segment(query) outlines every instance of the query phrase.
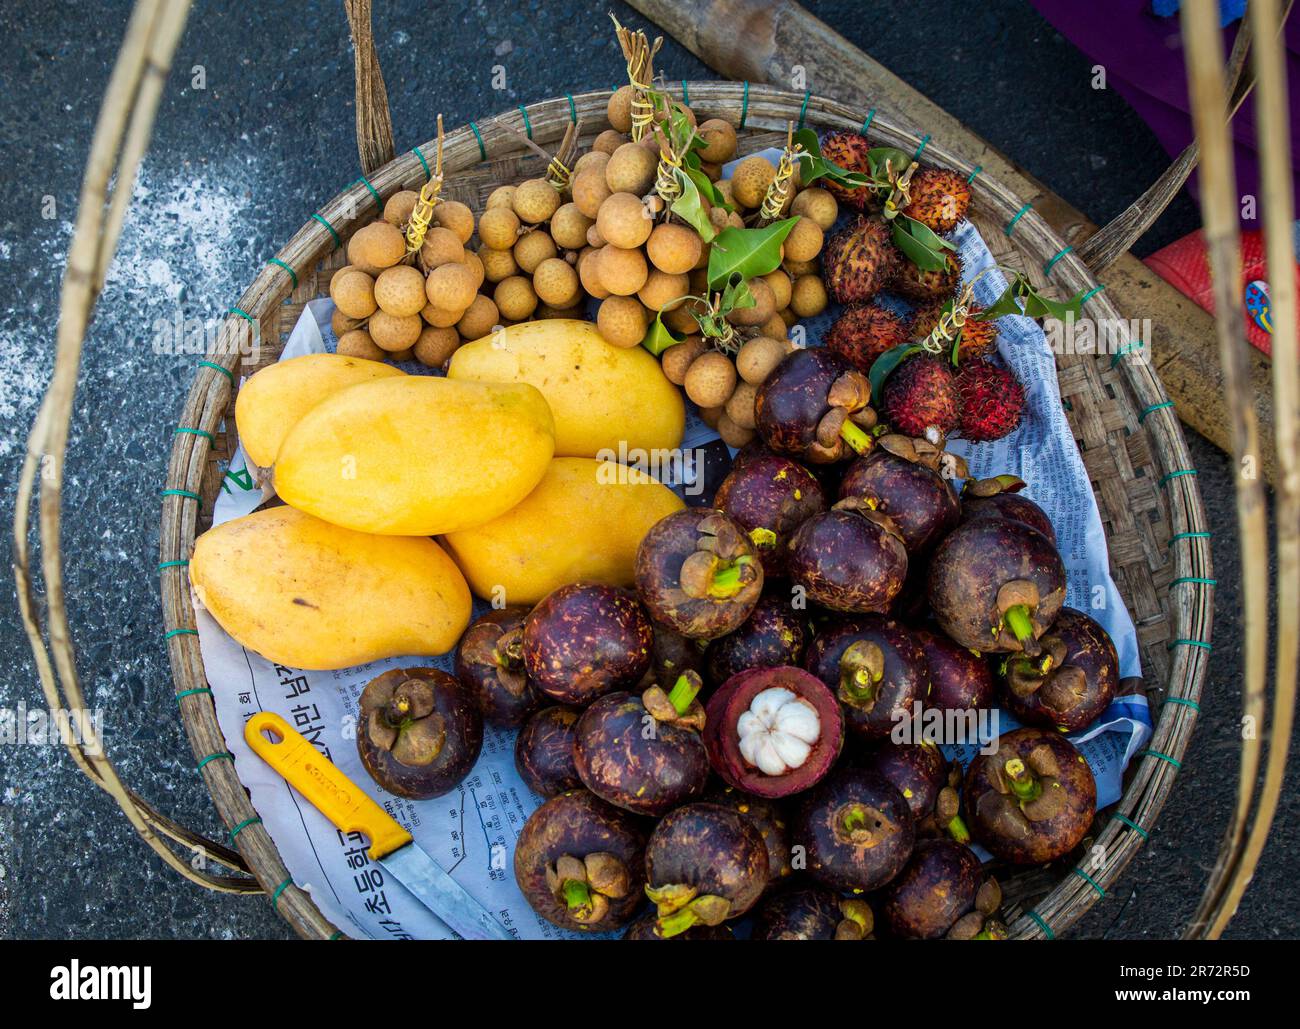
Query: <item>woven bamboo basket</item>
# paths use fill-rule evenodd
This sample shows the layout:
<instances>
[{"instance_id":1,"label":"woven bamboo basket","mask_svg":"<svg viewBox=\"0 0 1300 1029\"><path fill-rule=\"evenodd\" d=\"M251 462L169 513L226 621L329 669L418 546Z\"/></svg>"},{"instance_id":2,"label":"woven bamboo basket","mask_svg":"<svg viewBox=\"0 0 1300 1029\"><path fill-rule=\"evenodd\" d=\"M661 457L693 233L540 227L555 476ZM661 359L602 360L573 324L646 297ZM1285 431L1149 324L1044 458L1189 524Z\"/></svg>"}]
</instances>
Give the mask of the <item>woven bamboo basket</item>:
<instances>
[{"instance_id":1,"label":"woven bamboo basket","mask_svg":"<svg viewBox=\"0 0 1300 1029\"><path fill-rule=\"evenodd\" d=\"M1082 849L1085 862L1005 875L1000 870L1013 937L1058 937L1109 891L1150 833L1173 783L1196 722L1211 630L1212 596L1209 534L1182 432L1157 376L1134 346L1113 354L1060 356L1057 368L1060 389L1105 525L1112 572L1137 628L1143 671L1142 689L1151 702L1156 731L1149 748L1130 765L1122 801L1098 816ZM163 497L160 563L165 629L180 713L204 780L246 866L298 934L315 938L337 935L306 893L293 884L269 834L259 822L226 749L205 678L185 567L197 534L205 530L234 442L233 404L240 377L256 370L240 360L258 334L260 364L273 363L306 302L326 294L330 273L344 263L341 245L377 213L382 198L425 184L435 147L428 142L379 168L327 202L259 273L225 321L214 351L203 362L180 413ZM1090 290L1086 313L1101 321L1121 318L1086 266L1022 199L944 150L942 139L918 138L880 118L868 119L872 141L923 153L927 162L956 169L973 181L972 217L999 264L1024 271L1041 289L1061 297ZM607 91L550 99L446 134L443 196L463 201L479 213L492 188L541 174L544 163L523 145L516 132L524 129L541 146L557 143L571 121L580 121L585 145L606 127ZM737 125L741 155L782 143L788 122L824 130L863 130L865 114L829 99L738 83L692 82L681 86L699 118L722 117Z\"/></svg>"}]
</instances>

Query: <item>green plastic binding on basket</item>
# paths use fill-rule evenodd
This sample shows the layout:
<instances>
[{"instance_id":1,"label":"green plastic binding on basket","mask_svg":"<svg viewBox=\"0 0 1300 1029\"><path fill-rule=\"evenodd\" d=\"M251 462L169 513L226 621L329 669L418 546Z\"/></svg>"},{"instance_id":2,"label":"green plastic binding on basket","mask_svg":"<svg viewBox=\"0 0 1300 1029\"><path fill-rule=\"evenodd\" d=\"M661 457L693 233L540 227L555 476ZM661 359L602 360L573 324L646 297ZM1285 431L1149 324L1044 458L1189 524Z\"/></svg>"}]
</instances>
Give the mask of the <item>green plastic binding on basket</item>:
<instances>
[{"instance_id":1,"label":"green plastic binding on basket","mask_svg":"<svg viewBox=\"0 0 1300 1029\"><path fill-rule=\"evenodd\" d=\"M333 238L335 245L335 249L342 247L342 240L338 233L328 220L318 213L313 213L311 218L325 227Z\"/></svg>"},{"instance_id":2,"label":"green plastic binding on basket","mask_svg":"<svg viewBox=\"0 0 1300 1029\"><path fill-rule=\"evenodd\" d=\"M225 376L233 385L235 380L233 371L219 364L205 360L198 363L199 368L205 367L218 372Z\"/></svg>"},{"instance_id":3,"label":"green plastic binding on basket","mask_svg":"<svg viewBox=\"0 0 1300 1029\"><path fill-rule=\"evenodd\" d=\"M1177 541L1185 539L1189 539L1212 538L1213 533L1209 531L1193 531L1189 532L1182 532L1174 534L1170 537L1169 544L1171 547Z\"/></svg>"},{"instance_id":4,"label":"green plastic binding on basket","mask_svg":"<svg viewBox=\"0 0 1300 1029\"><path fill-rule=\"evenodd\" d=\"M158 564L158 569L160 572L167 569L175 567L185 567L190 563L188 559L180 559L176 560L165 561Z\"/></svg>"},{"instance_id":5,"label":"green plastic binding on basket","mask_svg":"<svg viewBox=\"0 0 1300 1029\"><path fill-rule=\"evenodd\" d=\"M1164 702L1188 707L1195 711L1199 714L1201 710L1199 704L1195 701L1188 698L1178 697L1167 697Z\"/></svg>"},{"instance_id":6,"label":"green plastic binding on basket","mask_svg":"<svg viewBox=\"0 0 1300 1029\"><path fill-rule=\"evenodd\" d=\"M533 140L533 131L527 109L525 105L520 104L517 109L521 112L525 126L527 138L531 141Z\"/></svg>"},{"instance_id":7,"label":"green plastic binding on basket","mask_svg":"<svg viewBox=\"0 0 1300 1029\"><path fill-rule=\"evenodd\" d=\"M1173 766L1177 770L1181 770L1182 766L1181 761L1163 753L1152 749L1145 749L1138 752L1138 756L1149 757L1153 757L1166 762Z\"/></svg>"},{"instance_id":8,"label":"green plastic binding on basket","mask_svg":"<svg viewBox=\"0 0 1300 1029\"><path fill-rule=\"evenodd\" d=\"M235 756L229 752L215 752L201 759L196 765L196 770L201 770L209 763L215 760L226 759L233 761Z\"/></svg>"},{"instance_id":9,"label":"green plastic binding on basket","mask_svg":"<svg viewBox=\"0 0 1300 1029\"><path fill-rule=\"evenodd\" d=\"M973 185L975 179L982 169L982 165L976 165L967 180L967 185Z\"/></svg>"},{"instance_id":10,"label":"green plastic binding on basket","mask_svg":"<svg viewBox=\"0 0 1300 1029\"><path fill-rule=\"evenodd\" d=\"M289 275L294 289L298 289L299 281L296 273L290 265L277 257L273 257L267 262L279 267Z\"/></svg>"},{"instance_id":11,"label":"green plastic binding on basket","mask_svg":"<svg viewBox=\"0 0 1300 1029\"><path fill-rule=\"evenodd\" d=\"M381 213L384 205L381 196L375 188L363 174L356 182L364 185L370 193Z\"/></svg>"},{"instance_id":12,"label":"green plastic binding on basket","mask_svg":"<svg viewBox=\"0 0 1300 1029\"><path fill-rule=\"evenodd\" d=\"M240 317L256 328L257 324L255 320L243 309L233 305L228 311L228 315L235 315Z\"/></svg>"},{"instance_id":13,"label":"green plastic binding on basket","mask_svg":"<svg viewBox=\"0 0 1300 1029\"><path fill-rule=\"evenodd\" d=\"M1140 341L1129 341L1122 345L1111 358L1110 367L1112 370L1116 368L1121 359L1136 351L1144 350L1144 344Z\"/></svg>"},{"instance_id":14,"label":"green plastic binding on basket","mask_svg":"<svg viewBox=\"0 0 1300 1029\"><path fill-rule=\"evenodd\" d=\"M1149 840L1150 836L1148 831L1126 816L1122 813L1116 812L1113 816L1114 819L1120 822L1137 833L1144 841Z\"/></svg>"},{"instance_id":15,"label":"green plastic binding on basket","mask_svg":"<svg viewBox=\"0 0 1300 1029\"><path fill-rule=\"evenodd\" d=\"M469 125L477 141L480 152L480 158L483 162L487 160L487 156L484 142L479 129L474 121L470 121Z\"/></svg>"},{"instance_id":16,"label":"green plastic binding on basket","mask_svg":"<svg viewBox=\"0 0 1300 1029\"><path fill-rule=\"evenodd\" d=\"M175 695L174 699L178 702L189 696L204 694L212 695L212 691L210 687L196 687L181 692Z\"/></svg>"},{"instance_id":17,"label":"green plastic binding on basket","mask_svg":"<svg viewBox=\"0 0 1300 1029\"><path fill-rule=\"evenodd\" d=\"M160 491L160 495L164 497L171 496L176 496L187 499L191 499L197 502L201 511L202 505L202 499L199 494L188 490L167 488Z\"/></svg>"},{"instance_id":18,"label":"green plastic binding on basket","mask_svg":"<svg viewBox=\"0 0 1300 1029\"><path fill-rule=\"evenodd\" d=\"M272 894L271 901L273 908L278 911L278 901L283 893L292 883L292 878L288 878L278 885Z\"/></svg>"},{"instance_id":19,"label":"green plastic binding on basket","mask_svg":"<svg viewBox=\"0 0 1300 1029\"><path fill-rule=\"evenodd\" d=\"M811 95L811 89L805 91L805 94L801 105L797 128L802 129L804 126L806 113Z\"/></svg>"},{"instance_id":20,"label":"green plastic binding on basket","mask_svg":"<svg viewBox=\"0 0 1300 1029\"><path fill-rule=\"evenodd\" d=\"M1042 917L1034 910L1030 908L1026 913L1042 930L1049 941L1053 941L1057 938L1050 927Z\"/></svg>"},{"instance_id":21,"label":"green plastic binding on basket","mask_svg":"<svg viewBox=\"0 0 1300 1029\"><path fill-rule=\"evenodd\" d=\"M164 633L164 640L169 640L177 636L184 635L190 635L199 636L197 629L187 628L175 628Z\"/></svg>"},{"instance_id":22,"label":"green plastic binding on basket","mask_svg":"<svg viewBox=\"0 0 1300 1029\"><path fill-rule=\"evenodd\" d=\"M1067 245L1060 250L1044 264L1044 275L1049 275L1054 267L1059 261L1062 258L1073 250L1073 246Z\"/></svg>"},{"instance_id":23,"label":"green plastic binding on basket","mask_svg":"<svg viewBox=\"0 0 1300 1029\"><path fill-rule=\"evenodd\" d=\"M213 434L201 429L193 427L178 427L174 429L174 435L187 434L191 434L205 438L211 443L216 443Z\"/></svg>"},{"instance_id":24,"label":"green plastic binding on basket","mask_svg":"<svg viewBox=\"0 0 1300 1029\"><path fill-rule=\"evenodd\" d=\"M1180 638L1172 641L1166 645L1166 650L1171 651L1176 647L1181 645L1212 651L1213 648L1211 643L1204 641Z\"/></svg>"},{"instance_id":25,"label":"green plastic binding on basket","mask_svg":"<svg viewBox=\"0 0 1300 1029\"><path fill-rule=\"evenodd\" d=\"M424 156L418 147L415 147L410 151L416 155L426 175L426 181L432 178L432 172Z\"/></svg>"},{"instance_id":26,"label":"green plastic binding on basket","mask_svg":"<svg viewBox=\"0 0 1300 1029\"><path fill-rule=\"evenodd\" d=\"M1086 303L1096 295L1106 289L1106 284L1098 284L1098 285L1087 291L1081 299L1080 306Z\"/></svg>"},{"instance_id":27,"label":"green plastic binding on basket","mask_svg":"<svg viewBox=\"0 0 1300 1029\"><path fill-rule=\"evenodd\" d=\"M1176 406L1172 400L1156 403L1143 408L1138 415L1138 421L1141 426L1147 416L1155 411Z\"/></svg>"},{"instance_id":28,"label":"green plastic binding on basket","mask_svg":"<svg viewBox=\"0 0 1300 1029\"><path fill-rule=\"evenodd\" d=\"M919 145L914 155L914 161L919 161L923 152L927 146L931 139L931 134L927 133L921 140Z\"/></svg>"},{"instance_id":29,"label":"green plastic binding on basket","mask_svg":"<svg viewBox=\"0 0 1300 1029\"><path fill-rule=\"evenodd\" d=\"M683 97L683 104L689 107L690 103L687 80L683 79L681 82Z\"/></svg>"},{"instance_id":30,"label":"green plastic binding on basket","mask_svg":"<svg viewBox=\"0 0 1300 1029\"><path fill-rule=\"evenodd\" d=\"M1099 897L1104 899L1107 895L1105 889L1098 884L1094 879L1080 868L1076 867L1072 870L1090 885L1097 893Z\"/></svg>"},{"instance_id":31,"label":"green plastic binding on basket","mask_svg":"<svg viewBox=\"0 0 1300 1029\"><path fill-rule=\"evenodd\" d=\"M1176 578L1170 583L1171 587L1176 585L1189 583L1193 584L1210 585L1217 585L1217 580L1213 578L1197 577L1186 576Z\"/></svg>"},{"instance_id":32,"label":"green plastic binding on basket","mask_svg":"<svg viewBox=\"0 0 1300 1029\"><path fill-rule=\"evenodd\" d=\"M740 129L744 131L746 124L749 100L749 83L747 79L743 83L742 110L739 125Z\"/></svg>"},{"instance_id":33,"label":"green plastic binding on basket","mask_svg":"<svg viewBox=\"0 0 1300 1029\"><path fill-rule=\"evenodd\" d=\"M1159 481L1159 485L1164 486L1175 479L1186 476L1196 476L1199 472L1195 469L1181 469L1165 474Z\"/></svg>"},{"instance_id":34,"label":"green plastic binding on basket","mask_svg":"<svg viewBox=\"0 0 1300 1029\"><path fill-rule=\"evenodd\" d=\"M262 819L256 815L245 819L238 824L230 831L229 836L231 843L234 844L240 832L251 825L262 823Z\"/></svg>"},{"instance_id":35,"label":"green plastic binding on basket","mask_svg":"<svg viewBox=\"0 0 1300 1029\"><path fill-rule=\"evenodd\" d=\"M570 93L564 93L569 105L571 122L571 123L576 125L577 121L576 106L573 98Z\"/></svg>"},{"instance_id":36,"label":"green plastic binding on basket","mask_svg":"<svg viewBox=\"0 0 1300 1029\"><path fill-rule=\"evenodd\" d=\"M1026 203L1012 218L1004 229L1005 235L1010 239L1016 226L1019 221L1032 207L1032 203Z\"/></svg>"},{"instance_id":37,"label":"green plastic binding on basket","mask_svg":"<svg viewBox=\"0 0 1300 1029\"><path fill-rule=\"evenodd\" d=\"M877 109L873 107L869 111L862 125L860 135L866 136L869 128L877 112Z\"/></svg>"}]
</instances>

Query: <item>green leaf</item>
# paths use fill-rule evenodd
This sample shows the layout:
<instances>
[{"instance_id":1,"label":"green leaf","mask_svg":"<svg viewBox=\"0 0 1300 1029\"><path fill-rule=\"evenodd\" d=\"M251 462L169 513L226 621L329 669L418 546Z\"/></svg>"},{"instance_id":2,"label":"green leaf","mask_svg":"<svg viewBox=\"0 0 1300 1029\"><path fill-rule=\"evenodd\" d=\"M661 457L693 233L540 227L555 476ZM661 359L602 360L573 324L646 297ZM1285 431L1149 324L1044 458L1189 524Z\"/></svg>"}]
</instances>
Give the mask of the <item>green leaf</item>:
<instances>
[{"instance_id":1,"label":"green leaf","mask_svg":"<svg viewBox=\"0 0 1300 1029\"><path fill-rule=\"evenodd\" d=\"M819 179L824 178L848 188L859 188L870 184L867 176L843 168L834 162L824 157L821 151L819 138L814 130L805 128L796 132L793 137L793 142L802 146L804 152L799 157L802 166L801 173L802 183L806 186Z\"/></svg>"},{"instance_id":2,"label":"green leaf","mask_svg":"<svg viewBox=\"0 0 1300 1029\"><path fill-rule=\"evenodd\" d=\"M756 301L746 279L738 273L734 273L729 279L721 294L718 314L723 317L734 310L750 308L756 306Z\"/></svg>"},{"instance_id":3,"label":"green leaf","mask_svg":"<svg viewBox=\"0 0 1300 1029\"><path fill-rule=\"evenodd\" d=\"M904 151L896 148L888 147L877 147L869 150L867 156L872 179L883 185L888 185L888 173L890 169L898 176L912 164L912 157Z\"/></svg>"},{"instance_id":4,"label":"green leaf","mask_svg":"<svg viewBox=\"0 0 1300 1029\"><path fill-rule=\"evenodd\" d=\"M712 206L721 208L729 213L734 210L733 206L727 202L718 188L700 168L700 160L698 154L693 151L686 157L684 170L699 191L709 202Z\"/></svg>"},{"instance_id":5,"label":"green leaf","mask_svg":"<svg viewBox=\"0 0 1300 1029\"><path fill-rule=\"evenodd\" d=\"M773 272L780 265L782 244L798 219L793 217L763 227L741 229L726 227L713 240L708 266L708 283L711 290L719 289L736 274L747 280Z\"/></svg>"},{"instance_id":6,"label":"green leaf","mask_svg":"<svg viewBox=\"0 0 1300 1029\"><path fill-rule=\"evenodd\" d=\"M654 357L660 357L667 349L684 341L685 337L678 338L662 321L662 312L659 312L641 343Z\"/></svg>"},{"instance_id":7,"label":"green leaf","mask_svg":"<svg viewBox=\"0 0 1300 1029\"><path fill-rule=\"evenodd\" d=\"M1023 315L1035 319L1050 317L1063 321L1070 317L1079 315L1086 292L1081 290L1067 301L1057 301L1042 295L1022 273L1017 273L1007 288L994 303L974 317L986 321L1005 315Z\"/></svg>"},{"instance_id":8,"label":"green leaf","mask_svg":"<svg viewBox=\"0 0 1300 1029\"><path fill-rule=\"evenodd\" d=\"M947 251L955 250L954 245L938 236L920 222L900 214L891 221L891 229L894 242L910 261L925 271L943 271L947 266Z\"/></svg>"},{"instance_id":9,"label":"green leaf","mask_svg":"<svg viewBox=\"0 0 1300 1029\"><path fill-rule=\"evenodd\" d=\"M885 380L904 360L923 350L919 343L904 343L896 346L884 352L873 363L869 371L872 395L872 405L879 409L882 403L882 394Z\"/></svg>"},{"instance_id":10,"label":"green leaf","mask_svg":"<svg viewBox=\"0 0 1300 1029\"><path fill-rule=\"evenodd\" d=\"M697 231L705 243L713 242L716 232L704 208L699 190L695 182L686 170L679 168L673 173L681 189L680 195L671 205L671 211Z\"/></svg>"}]
</instances>

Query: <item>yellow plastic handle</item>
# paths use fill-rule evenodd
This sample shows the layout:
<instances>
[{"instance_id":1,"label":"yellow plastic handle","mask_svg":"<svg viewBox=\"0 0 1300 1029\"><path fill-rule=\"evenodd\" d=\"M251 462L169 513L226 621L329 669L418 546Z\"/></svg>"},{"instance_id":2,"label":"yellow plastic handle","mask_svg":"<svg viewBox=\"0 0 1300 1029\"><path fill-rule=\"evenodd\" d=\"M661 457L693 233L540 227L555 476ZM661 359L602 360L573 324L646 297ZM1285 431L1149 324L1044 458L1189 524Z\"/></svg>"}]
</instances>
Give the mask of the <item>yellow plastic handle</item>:
<instances>
[{"instance_id":1,"label":"yellow plastic handle","mask_svg":"<svg viewBox=\"0 0 1300 1029\"><path fill-rule=\"evenodd\" d=\"M263 711L253 715L245 725L244 737L250 747L293 786L341 831L363 833L370 841L369 856L376 860L411 842L413 837L397 822L278 714Z\"/></svg>"}]
</instances>

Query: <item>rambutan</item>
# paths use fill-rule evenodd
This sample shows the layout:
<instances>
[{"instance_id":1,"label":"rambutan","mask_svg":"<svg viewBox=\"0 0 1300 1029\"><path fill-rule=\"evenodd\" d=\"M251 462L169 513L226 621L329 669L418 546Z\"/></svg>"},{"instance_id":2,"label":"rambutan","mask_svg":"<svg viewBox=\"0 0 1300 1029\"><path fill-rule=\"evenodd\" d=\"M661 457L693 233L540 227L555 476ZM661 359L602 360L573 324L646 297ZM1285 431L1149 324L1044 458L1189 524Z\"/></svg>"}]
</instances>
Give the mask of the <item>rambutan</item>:
<instances>
[{"instance_id":1,"label":"rambutan","mask_svg":"<svg viewBox=\"0 0 1300 1029\"><path fill-rule=\"evenodd\" d=\"M904 208L902 213L921 222L937 233L949 232L964 218L969 208L971 197L971 190L964 177L948 169L934 168L923 168L912 177L909 191L910 203Z\"/></svg>"},{"instance_id":2,"label":"rambutan","mask_svg":"<svg viewBox=\"0 0 1300 1029\"><path fill-rule=\"evenodd\" d=\"M965 321L960 329L955 329L954 333L958 338L958 362L979 358L991 353L996 347L997 329L992 321L975 320L975 316L984 310L978 304L970 304ZM934 300L918 307L913 324L913 335L917 338L924 338L934 331L946 304L946 300ZM951 340L947 351L951 354Z\"/></svg>"},{"instance_id":3,"label":"rambutan","mask_svg":"<svg viewBox=\"0 0 1300 1029\"><path fill-rule=\"evenodd\" d=\"M991 441L1003 438L1014 430L1020 422L1025 402L1024 389L1011 372L984 360L976 360L960 365L954 384L960 406L959 430L962 437L977 442Z\"/></svg>"},{"instance_id":4,"label":"rambutan","mask_svg":"<svg viewBox=\"0 0 1300 1029\"><path fill-rule=\"evenodd\" d=\"M868 373L875 360L888 350L908 342L911 334L907 322L877 304L868 303L847 307L828 332L824 341L827 348L844 358L861 371Z\"/></svg>"},{"instance_id":5,"label":"rambutan","mask_svg":"<svg viewBox=\"0 0 1300 1029\"><path fill-rule=\"evenodd\" d=\"M949 253L946 258L947 268L943 271L926 271L908 259L899 260L894 266L896 273L888 286L892 291L910 300L921 302L937 299L947 300L954 295L961 281L962 263L955 254Z\"/></svg>"},{"instance_id":6,"label":"rambutan","mask_svg":"<svg viewBox=\"0 0 1300 1029\"><path fill-rule=\"evenodd\" d=\"M841 130L828 133L821 141L822 156L847 171L868 175L870 171L867 155L872 146L866 137L854 132ZM859 211L879 209L880 203L871 187L848 188L826 178L823 183L839 202Z\"/></svg>"},{"instance_id":7,"label":"rambutan","mask_svg":"<svg viewBox=\"0 0 1300 1029\"><path fill-rule=\"evenodd\" d=\"M841 303L857 303L869 300L894 278L903 259L892 239L891 230L882 217L859 217L853 225L832 237L827 243L822 256L824 282L835 299Z\"/></svg>"},{"instance_id":8,"label":"rambutan","mask_svg":"<svg viewBox=\"0 0 1300 1029\"><path fill-rule=\"evenodd\" d=\"M957 426L959 418L958 397L950 364L941 358L927 355L917 355L906 360L886 379L883 389L883 408L886 419L895 431L911 437L926 437L927 430L934 429L945 436Z\"/></svg>"}]
</instances>

